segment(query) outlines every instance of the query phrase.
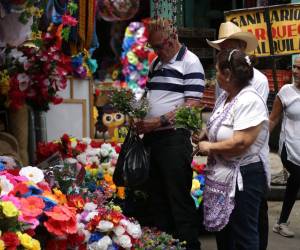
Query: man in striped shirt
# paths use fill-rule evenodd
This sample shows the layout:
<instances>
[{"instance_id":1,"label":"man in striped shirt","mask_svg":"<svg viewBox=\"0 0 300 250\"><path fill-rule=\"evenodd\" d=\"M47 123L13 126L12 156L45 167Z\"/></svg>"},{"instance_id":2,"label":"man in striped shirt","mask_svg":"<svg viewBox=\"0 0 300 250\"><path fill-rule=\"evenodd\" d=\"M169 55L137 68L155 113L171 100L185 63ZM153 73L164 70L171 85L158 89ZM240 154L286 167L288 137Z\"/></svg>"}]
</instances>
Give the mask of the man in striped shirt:
<instances>
[{"instance_id":1,"label":"man in striped shirt","mask_svg":"<svg viewBox=\"0 0 300 250\"><path fill-rule=\"evenodd\" d=\"M150 162L151 166L150 171L149 185L150 203L149 208L153 215L153 222L155 226L162 230L172 234L181 240L186 241L188 250L200 250L200 245L198 238L199 219L198 221L195 205L190 195L190 191L192 182L192 171L191 167L192 155L192 148L190 140L190 132L184 129L174 129L172 122L177 107L184 105L191 106L198 106L204 90L204 70L197 56L187 49L184 45L179 42L170 22L168 20L160 19L150 23L149 28L149 43L155 51L158 56L153 62L150 68L147 97L149 101L150 109L145 119L136 124L140 133L144 135L144 141L146 145L150 147Z\"/></svg>"}]
</instances>

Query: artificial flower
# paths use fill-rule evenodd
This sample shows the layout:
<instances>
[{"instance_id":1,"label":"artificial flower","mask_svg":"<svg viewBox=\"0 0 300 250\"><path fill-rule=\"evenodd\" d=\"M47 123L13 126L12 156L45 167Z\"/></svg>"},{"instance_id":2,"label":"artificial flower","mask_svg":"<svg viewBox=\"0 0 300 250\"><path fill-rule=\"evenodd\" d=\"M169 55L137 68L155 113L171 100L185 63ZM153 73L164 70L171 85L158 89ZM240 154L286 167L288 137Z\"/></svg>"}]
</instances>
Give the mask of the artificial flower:
<instances>
[{"instance_id":1,"label":"artificial flower","mask_svg":"<svg viewBox=\"0 0 300 250\"><path fill-rule=\"evenodd\" d=\"M108 232L112 230L114 226L114 224L112 222L104 220L101 220L98 225L97 228L100 232Z\"/></svg>"},{"instance_id":2,"label":"artificial flower","mask_svg":"<svg viewBox=\"0 0 300 250\"><path fill-rule=\"evenodd\" d=\"M69 15L63 15L62 18L62 23L63 25L72 26L72 27L77 25L78 21L76 20L77 19Z\"/></svg>"},{"instance_id":3,"label":"artificial flower","mask_svg":"<svg viewBox=\"0 0 300 250\"><path fill-rule=\"evenodd\" d=\"M34 196L32 196L25 198L21 198L20 202L21 206L22 216L27 217L36 217L42 214L45 205L42 199L38 197Z\"/></svg>"},{"instance_id":4,"label":"artificial flower","mask_svg":"<svg viewBox=\"0 0 300 250\"><path fill-rule=\"evenodd\" d=\"M44 176L43 171L36 167L29 166L21 169L19 174L21 175L19 176L24 176L28 178L28 180L32 181L34 183L38 183L44 180Z\"/></svg>"},{"instance_id":5,"label":"artificial flower","mask_svg":"<svg viewBox=\"0 0 300 250\"><path fill-rule=\"evenodd\" d=\"M1 208L2 206L2 211L5 216L9 218L18 216L19 215L19 211L14 204L10 201L4 201L0 202L0 204Z\"/></svg>"},{"instance_id":6,"label":"artificial flower","mask_svg":"<svg viewBox=\"0 0 300 250\"><path fill-rule=\"evenodd\" d=\"M1 175L0 178L0 196L8 194L11 190L13 190L14 187L12 183L7 179L5 175Z\"/></svg>"},{"instance_id":7,"label":"artificial flower","mask_svg":"<svg viewBox=\"0 0 300 250\"><path fill-rule=\"evenodd\" d=\"M0 250L4 250L5 249L5 245L3 240L0 239Z\"/></svg>"},{"instance_id":8,"label":"artificial flower","mask_svg":"<svg viewBox=\"0 0 300 250\"><path fill-rule=\"evenodd\" d=\"M17 235L15 234L17 233L11 232L4 232L2 236L1 235L1 240L3 241L6 248L12 250L16 250L17 248L20 244L20 240L19 240Z\"/></svg>"}]
</instances>

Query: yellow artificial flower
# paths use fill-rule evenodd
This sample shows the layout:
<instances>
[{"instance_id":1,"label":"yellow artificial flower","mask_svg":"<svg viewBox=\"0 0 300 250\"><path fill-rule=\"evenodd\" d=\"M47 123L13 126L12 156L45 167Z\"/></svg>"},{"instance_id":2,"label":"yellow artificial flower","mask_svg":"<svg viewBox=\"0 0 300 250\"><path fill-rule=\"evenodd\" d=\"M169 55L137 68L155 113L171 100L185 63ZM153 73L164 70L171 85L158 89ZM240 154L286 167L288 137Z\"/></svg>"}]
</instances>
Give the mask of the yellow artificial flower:
<instances>
[{"instance_id":1,"label":"yellow artificial flower","mask_svg":"<svg viewBox=\"0 0 300 250\"><path fill-rule=\"evenodd\" d=\"M93 115L94 123L96 124L98 122L98 118L99 114L97 107L94 106L93 109Z\"/></svg>"},{"instance_id":2,"label":"yellow artificial flower","mask_svg":"<svg viewBox=\"0 0 300 250\"><path fill-rule=\"evenodd\" d=\"M12 202L8 201L4 201L0 203L0 204L2 207L3 214L7 217L12 218L10 217L15 217L19 215L19 211L18 210Z\"/></svg>"},{"instance_id":3,"label":"yellow artificial flower","mask_svg":"<svg viewBox=\"0 0 300 250\"><path fill-rule=\"evenodd\" d=\"M117 197L121 199L125 199L125 187L118 187L117 190Z\"/></svg>"},{"instance_id":4,"label":"yellow artificial flower","mask_svg":"<svg viewBox=\"0 0 300 250\"><path fill-rule=\"evenodd\" d=\"M36 32L32 32L31 35L31 39L34 40L41 39L42 35L42 32L40 31Z\"/></svg>"},{"instance_id":5,"label":"yellow artificial flower","mask_svg":"<svg viewBox=\"0 0 300 250\"><path fill-rule=\"evenodd\" d=\"M4 242L1 240L0 241L0 250L4 250L5 248Z\"/></svg>"},{"instance_id":6,"label":"yellow artificial flower","mask_svg":"<svg viewBox=\"0 0 300 250\"><path fill-rule=\"evenodd\" d=\"M6 70L2 70L4 71L0 72L0 94L5 95L7 95L9 91L10 87L10 78L8 74L8 71Z\"/></svg>"},{"instance_id":7,"label":"yellow artificial flower","mask_svg":"<svg viewBox=\"0 0 300 250\"><path fill-rule=\"evenodd\" d=\"M41 250L40 242L38 240L34 239L33 240L33 246L32 250Z\"/></svg>"},{"instance_id":8,"label":"yellow artificial flower","mask_svg":"<svg viewBox=\"0 0 300 250\"><path fill-rule=\"evenodd\" d=\"M55 195L56 196L59 203L59 204L63 204L67 203L67 200L66 195L65 195L61 192L62 191L56 188L54 188L53 191Z\"/></svg>"},{"instance_id":9,"label":"yellow artificial flower","mask_svg":"<svg viewBox=\"0 0 300 250\"><path fill-rule=\"evenodd\" d=\"M19 239L22 246L26 249L33 249L33 240L31 236L26 233L16 232L18 233L16 233Z\"/></svg>"},{"instance_id":10,"label":"yellow artificial flower","mask_svg":"<svg viewBox=\"0 0 300 250\"><path fill-rule=\"evenodd\" d=\"M117 212L122 212L122 211L121 207L116 205L112 205L112 210L116 211Z\"/></svg>"}]
</instances>

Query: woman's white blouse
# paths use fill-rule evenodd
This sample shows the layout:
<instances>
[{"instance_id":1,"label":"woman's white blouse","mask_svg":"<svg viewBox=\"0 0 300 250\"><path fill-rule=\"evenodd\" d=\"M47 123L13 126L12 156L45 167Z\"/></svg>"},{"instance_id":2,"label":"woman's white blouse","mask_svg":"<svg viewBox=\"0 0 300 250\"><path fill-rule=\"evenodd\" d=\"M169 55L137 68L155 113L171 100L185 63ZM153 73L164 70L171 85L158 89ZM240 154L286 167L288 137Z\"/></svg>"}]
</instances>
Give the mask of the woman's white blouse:
<instances>
[{"instance_id":1,"label":"woman's white blouse","mask_svg":"<svg viewBox=\"0 0 300 250\"><path fill-rule=\"evenodd\" d=\"M300 90L293 84L288 84L283 86L280 90L278 94L283 106L283 118L280 136L279 147L279 153L281 154L283 144L285 143L287 152L287 159L295 164L300 166Z\"/></svg>"}]
</instances>

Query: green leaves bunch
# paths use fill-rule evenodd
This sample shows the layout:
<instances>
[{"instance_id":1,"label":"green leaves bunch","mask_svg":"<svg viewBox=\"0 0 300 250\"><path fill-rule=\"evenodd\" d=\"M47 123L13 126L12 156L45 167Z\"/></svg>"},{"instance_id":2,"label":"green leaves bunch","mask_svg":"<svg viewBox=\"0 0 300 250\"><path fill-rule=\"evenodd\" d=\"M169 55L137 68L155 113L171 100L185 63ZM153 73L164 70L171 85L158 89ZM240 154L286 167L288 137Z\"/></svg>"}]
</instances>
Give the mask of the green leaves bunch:
<instances>
[{"instance_id":1,"label":"green leaves bunch","mask_svg":"<svg viewBox=\"0 0 300 250\"><path fill-rule=\"evenodd\" d=\"M131 90L125 89L121 88L123 89L112 89L111 92L110 96L110 100L113 106L117 111L122 113L125 115L127 115L132 118L140 118L140 119L145 117L147 113L149 108L149 104L146 98L142 98L139 100L137 100L134 94Z\"/></svg>"},{"instance_id":2,"label":"green leaves bunch","mask_svg":"<svg viewBox=\"0 0 300 250\"><path fill-rule=\"evenodd\" d=\"M178 128L184 128L193 131L201 130L202 126L202 117L201 113L203 108L193 107L184 106L177 109L175 116L175 127Z\"/></svg>"}]
</instances>

